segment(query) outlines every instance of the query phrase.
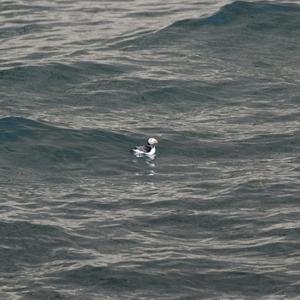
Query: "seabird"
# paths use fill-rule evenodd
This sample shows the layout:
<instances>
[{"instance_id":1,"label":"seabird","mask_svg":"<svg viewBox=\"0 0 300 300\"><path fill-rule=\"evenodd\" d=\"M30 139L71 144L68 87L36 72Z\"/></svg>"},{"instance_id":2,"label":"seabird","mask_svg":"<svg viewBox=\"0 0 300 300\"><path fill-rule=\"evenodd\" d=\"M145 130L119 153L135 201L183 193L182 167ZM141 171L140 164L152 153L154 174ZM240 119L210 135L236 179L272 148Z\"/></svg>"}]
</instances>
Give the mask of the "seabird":
<instances>
[{"instance_id":1,"label":"seabird","mask_svg":"<svg viewBox=\"0 0 300 300\"><path fill-rule=\"evenodd\" d=\"M135 146L132 150L136 156L144 156L142 155L152 156L154 155L156 151L155 144L159 143L158 142L157 139L153 138L149 138L146 145L142 146Z\"/></svg>"}]
</instances>

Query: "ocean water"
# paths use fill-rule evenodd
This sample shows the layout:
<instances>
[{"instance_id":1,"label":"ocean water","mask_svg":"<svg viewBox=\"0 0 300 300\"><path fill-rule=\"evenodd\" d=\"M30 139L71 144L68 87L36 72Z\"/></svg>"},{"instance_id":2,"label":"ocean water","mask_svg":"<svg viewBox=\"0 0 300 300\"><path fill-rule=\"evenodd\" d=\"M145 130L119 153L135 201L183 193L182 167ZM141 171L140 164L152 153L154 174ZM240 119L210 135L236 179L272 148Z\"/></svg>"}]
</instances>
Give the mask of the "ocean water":
<instances>
[{"instance_id":1,"label":"ocean water","mask_svg":"<svg viewBox=\"0 0 300 300\"><path fill-rule=\"evenodd\" d=\"M240 1L116 0L112 1L46 0L2 0L0 7L0 299L83 299L299 299L300 291L300 156L300 1ZM133 146L141 144L152 135L160 140L155 159L137 158L129 151Z\"/></svg>"}]
</instances>

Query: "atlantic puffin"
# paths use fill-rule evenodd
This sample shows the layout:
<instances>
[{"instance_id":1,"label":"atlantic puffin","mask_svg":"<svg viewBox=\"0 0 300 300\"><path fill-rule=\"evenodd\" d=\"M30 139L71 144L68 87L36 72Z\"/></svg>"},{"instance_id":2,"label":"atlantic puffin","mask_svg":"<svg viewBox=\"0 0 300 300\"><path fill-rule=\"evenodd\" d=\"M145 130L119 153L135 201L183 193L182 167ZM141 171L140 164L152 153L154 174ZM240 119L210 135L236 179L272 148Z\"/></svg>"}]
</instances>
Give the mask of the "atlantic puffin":
<instances>
[{"instance_id":1,"label":"atlantic puffin","mask_svg":"<svg viewBox=\"0 0 300 300\"><path fill-rule=\"evenodd\" d=\"M141 156L145 155L150 156L154 156L154 155L156 151L155 144L159 143L158 142L158 140L154 138L149 138L146 145L140 146L135 146L132 150L136 156Z\"/></svg>"}]
</instances>

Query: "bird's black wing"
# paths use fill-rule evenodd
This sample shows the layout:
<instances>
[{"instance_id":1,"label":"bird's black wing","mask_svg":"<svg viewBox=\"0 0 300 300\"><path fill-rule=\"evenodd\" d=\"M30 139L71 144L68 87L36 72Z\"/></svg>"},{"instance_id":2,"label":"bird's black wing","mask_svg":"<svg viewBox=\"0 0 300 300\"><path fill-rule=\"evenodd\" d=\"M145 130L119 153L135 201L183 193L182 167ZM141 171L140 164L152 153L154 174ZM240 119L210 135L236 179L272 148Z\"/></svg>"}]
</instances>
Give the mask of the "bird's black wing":
<instances>
[{"instance_id":1,"label":"bird's black wing","mask_svg":"<svg viewBox=\"0 0 300 300\"><path fill-rule=\"evenodd\" d=\"M145 146L138 146L134 147L135 150L139 150L139 151L147 153L151 151L151 146L147 145L143 145Z\"/></svg>"}]
</instances>

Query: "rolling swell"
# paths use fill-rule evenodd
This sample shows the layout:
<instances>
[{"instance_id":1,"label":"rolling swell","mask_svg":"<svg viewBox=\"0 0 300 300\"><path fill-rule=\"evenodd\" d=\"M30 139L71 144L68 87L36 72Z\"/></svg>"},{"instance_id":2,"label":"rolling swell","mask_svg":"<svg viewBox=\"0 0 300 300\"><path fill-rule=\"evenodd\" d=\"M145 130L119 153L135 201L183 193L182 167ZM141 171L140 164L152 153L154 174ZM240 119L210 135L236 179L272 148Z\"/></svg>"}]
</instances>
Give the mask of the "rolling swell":
<instances>
[{"instance_id":1,"label":"rolling swell","mask_svg":"<svg viewBox=\"0 0 300 300\"><path fill-rule=\"evenodd\" d=\"M236 1L232 3L224 6L216 13L210 17L198 19L191 19L178 21L168 27L168 28L179 27L191 27L189 28L205 26L222 26L223 28L229 25L234 25L247 26L251 29L255 30L260 28L273 29L269 26L273 21L275 26L272 28L275 28L278 21L283 22L281 28L283 31L292 29L296 30L299 25L298 21L299 19L300 8L298 5L288 4L276 4L261 2L256 2ZM251 26L251 24L256 24L256 26Z\"/></svg>"},{"instance_id":2,"label":"rolling swell","mask_svg":"<svg viewBox=\"0 0 300 300\"><path fill-rule=\"evenodd\" d=\"M96 62L87 62L63 63L52 63L44 65L38 65L16 66L8 67L5 69L0 70L0 75L1 77L0 82L8 88L13 82L13 86L11 86L12 92L17 85L31 92L41 92L39 93L52 92L60 93L64 90L69 89L73 86L77 85L95 77L99 80L104 77L121 75L124 71L116 66L107 64L100 64Z\"/></svg>"},{"instance_id":3,"label":"rolling swell","mask_svg":"<svg viewBox=\"0 0 300 300\"><path fill-rule=\"evenodd\" d=\"M224 6L216 13L210 16L206 17L179 20L164 28L137 38L132 41L117 45L129 50L136 50L140 48L154 48L184 41L191 36L199 42L203 39L210 39L208 34L213 34L212 39L220 39L218 46L222 46L222 41L227 39L223 36L228 34L231 42L234 42L233 37L243 35L248 38L256 39L266 32L272 35L280 35L297 36L300 23L300 7L296 4L275 4L263 2L256 2L237 1ZM201 36L195 36L195 31Z\"/></svg>"},{"instance_id":4,"label":"rolling swell","mask_svg":"<svg viewBox=\"0 0 300 300\"><path fill-rule=\"evenodd\" d=\"M129 148L136 143L140 142L140 138L126 134L94 129L72 129L54 126L53 124L19 117L5 117L0 120L0 138L1 148L3 152L2 156L4 161L10 156L12 160L17 158L25 162L31 162L42 167L46 166L50 168L57 167L61 168L74 164L83 167L91 161L100 161L104 164L117 158L121 162L128 159ZM221 134L187 132L177 131L169 131L165 133L164 142L160 147L161 154L170 156L174 155L194 157L205 155L205 157L212 157L217 156L221 158L229 158L234 157L242 159L257 154L264 155L264 153L268 156L273 153L283 153L296 154L297 150L300 146L299 134L293 132L284 134L262 135L255 134L255 136L236 140L224 139ZM185 147L188 143L191 147ZM16 161L17 165L21 161Z\"/></svg>"},{"instance_id":5,"label":"rolling swell","mask_svg":"<svg viewBox=\"0 0 300 300\"><path fill-rule=\"evenodd\" d=\"M7 117L0 119L0 126L1 160L3 164L9 166L11 171L14 167L16 172L21 169L34 170L43 173L55 174L59 170L62 176L67 175L63 172L75 172L84 168L89 172L96 172L99 176L103 171L103 174L118 174L122 171L121 163L118 168L114 167L114 161L116 157L124 159L128 156L128 150L134 139L129 139L126 135L122 134L97 130L75 130L56 127L48 123L36 121L20 117ZM119 152L125 147L126 151Z\"/></svg>"}]
</instances>

